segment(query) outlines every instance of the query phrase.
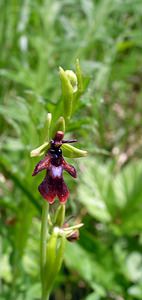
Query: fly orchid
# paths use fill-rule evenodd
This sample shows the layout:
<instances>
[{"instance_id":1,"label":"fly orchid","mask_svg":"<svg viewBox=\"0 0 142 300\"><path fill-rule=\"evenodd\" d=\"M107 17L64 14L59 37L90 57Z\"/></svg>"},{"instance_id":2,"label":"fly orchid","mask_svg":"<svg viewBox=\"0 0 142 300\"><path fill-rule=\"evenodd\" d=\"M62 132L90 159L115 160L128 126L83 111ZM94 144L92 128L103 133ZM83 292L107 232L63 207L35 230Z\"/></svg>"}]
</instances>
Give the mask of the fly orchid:
<instances>
[{"instance_id":1,"label":"fly orchid","mask_svg":"<svg viewBox=\"0 0 142 300\"><path fill-rule=\"evenodd\" d=\"M58 197L61 203L65 203L69 196L69 191L66 184L65 183L63 177L63 172L64 170L68 172L72 177L76 178L77 176L76 169L71 165L66 162L63 157L61 148L62 144L67 143L72 143L77 141L75 140L63 140L64 134L62 131L57 131L53 140L50 141L50 147L47 152L44 158L36 165L34 170L32 176L34 176L43 170L46 170L46 174L44 179L40 185L39 185L38 189L43 198L49 202L51 204L53 203L56 197Z\"/></svg>"}]
</instances>

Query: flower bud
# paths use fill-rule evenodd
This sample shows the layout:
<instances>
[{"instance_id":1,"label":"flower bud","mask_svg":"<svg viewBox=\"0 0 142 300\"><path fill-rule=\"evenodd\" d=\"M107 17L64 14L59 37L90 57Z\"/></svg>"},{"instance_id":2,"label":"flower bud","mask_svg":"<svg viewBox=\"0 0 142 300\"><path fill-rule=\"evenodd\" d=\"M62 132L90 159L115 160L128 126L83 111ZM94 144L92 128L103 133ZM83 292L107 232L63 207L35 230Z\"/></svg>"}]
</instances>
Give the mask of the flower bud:
<instances>
[{"instance_id":1,"label":"flower bud","mask_svg":"<svg viewBox=\"0 0 142 300\"><path fill-rule=\"evenodd\" d=\"M67 76L71 84L73 89L73 93L75 93L77 90L77 77L75 73L71 70L66 70L65 73Z\"/></svg>"},{"instance_id":2,"label":"flower bud","mask_svg":"<svg viewBox=\"0 0 142 300\"><path fill-rule=\"evenodd\" d=\"M65 238L70 242L74 242L79 239L79 230L76 230L74 231L68 236Z\"/></svg>"},{"instance_id":3,"label":"flower bud","mask_svg":"<svg viewBox=\"0 0 142 300\"><path fill-rule=\"evenodd\" d=\"M62 97L64 109L64 116L66 121L69 121L71 117L72 113L73 96L74 91L71 83L66 73L63 69L64 68L59 67L59 71L60 75L62 90Z\"/></svg>"}]
</instances>

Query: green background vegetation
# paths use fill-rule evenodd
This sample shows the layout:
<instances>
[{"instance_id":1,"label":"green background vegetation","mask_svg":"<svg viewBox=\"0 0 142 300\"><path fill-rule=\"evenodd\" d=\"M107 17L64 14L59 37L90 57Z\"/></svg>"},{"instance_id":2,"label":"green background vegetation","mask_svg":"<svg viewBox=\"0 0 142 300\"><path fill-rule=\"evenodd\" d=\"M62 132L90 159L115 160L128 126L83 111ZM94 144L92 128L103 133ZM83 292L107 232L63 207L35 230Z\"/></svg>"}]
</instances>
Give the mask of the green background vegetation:
<instances>
[{"instance_id":1,"label":"green background vegetation","mask_svg":"<svg viewBox=\"0 0 142 300\"><path fill-rule=\"evenodd\" d=\"M35 178L30 177L35 164L38 160L29 156L30 151L42 143L46 132L44 125L47 112L52 112L56 118L60 113L60 107L58 103L61 92L58 70L58 66L68 69L74 69L75 59L79 57L84 76L85 92L82 96L76 112L69 125L67 137L77 137L78 141L77 146L87 150L89 154L87 158L82 158L70 161L77 167L78 173L77 182L65 175L72 194L67 205L67 216L73 215L78 221L82 221L85 225L81 230L80 240L75 244L67 243L64 264L55 284L51 300L129 300L142 299L142 164L142 129L141 125L142 115L142 38L141 34L142 14L142 2L138 0L31 0L0 0L0 7L0 143L0 300L40 300L39 265L39 243L41 210L42 200L37 190L37 186L43 177L43 173Z\"/></svg>"}]
</instances>

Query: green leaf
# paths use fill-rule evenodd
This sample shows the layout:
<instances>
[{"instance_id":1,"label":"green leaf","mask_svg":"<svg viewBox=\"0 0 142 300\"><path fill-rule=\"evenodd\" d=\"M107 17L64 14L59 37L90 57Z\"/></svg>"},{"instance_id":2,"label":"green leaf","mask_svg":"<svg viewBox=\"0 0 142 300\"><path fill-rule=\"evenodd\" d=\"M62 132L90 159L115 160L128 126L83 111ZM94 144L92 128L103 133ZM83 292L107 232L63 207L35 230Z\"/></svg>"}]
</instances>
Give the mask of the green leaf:
<instances>
[{"instance_id":1,"label":"green leaf","mask_svg":"<svg viewBox=\"0 0 142 300\"><path fill-rule=\"evenodd\" d=\"M73 270L77 272L83 280L88 283L90 287L94 290L96 289L96 284L100 284L98 285L103 286L106 288L109 286L110 289L113 285L113 276L111 272L108 273L103 265L101 265L98 261L94 259L93 254L92 252L92 254L88 252L79 245L80 244L74 243L75 244L66 243L65 260L66 265L73 271ZM102 287L102 291L103 293L103 289ZM106 275L107 272L107 277Z\"/></svg>"},{"instance_id":2,"label":"green leaf","mask_svg":"<svg viewBox=\"0 0 142 300\"><path fill-rule=\"evenodd\" d=\"M84 161L82 168L83 168L83 171L80 176L80 184L78 188L78 194L79 200L86 208L89 214L94 217L101 221L106 222L110 221L111 220L111 216L105 202L105 197L107 197L106 186L108 178L105 179L106 181L103 180L105 174L100 174L100 170L99 165L95 163L94 159L86 158Z\"/></svg>"},{"instance_id":3,"label":"green leaf","mask_svg":"<svg viewBox=\"0 0 142 300\"><path fill-rule=\"evenodd\" d=\"M126 268L125 270L126 274L130 281L136 282L141 280L142 276L142 254L138 252L133 252L127 257L126 264Z\"/></svg>"}]
</instances>

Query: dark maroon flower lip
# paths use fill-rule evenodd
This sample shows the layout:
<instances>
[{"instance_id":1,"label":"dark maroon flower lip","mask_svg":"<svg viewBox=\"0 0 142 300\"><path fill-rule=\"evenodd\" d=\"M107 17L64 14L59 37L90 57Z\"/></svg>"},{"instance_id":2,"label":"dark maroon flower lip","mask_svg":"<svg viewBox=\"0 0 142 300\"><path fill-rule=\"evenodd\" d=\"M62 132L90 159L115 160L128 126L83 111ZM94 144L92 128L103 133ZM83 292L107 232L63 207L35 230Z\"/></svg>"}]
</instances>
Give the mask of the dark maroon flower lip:
<instances>
[{"instance_id":1,"label":"dark maroon flower lip","mask_svg":"<svg viewBox=\"0 0 142 300\"><path fill-rule=\"evenodd\" d=\"M72 177L76 178L77 176L76 169L65 161L62 155L62 151L60 148L63 142L64 143L77 141L75 140L65 141L63 140L64 134L62 131L58 131L55 136L55 137L50 143L51 145L46 155L35 167L32 176L36 175L43 170L46 170L46 174L44 179L39 186L38 189L43 198L49 202L50 204L54 203L55 198L58 197L60 203L65 203L67 200L69 196L69 191L66 184L65 183L63 177L63 172L64 170L69 173Z\"/></svg>"},{"instance_id":2,"label":"dark maroon flower lip","mask_svg":"<svg viewBox=\"0 0 142 300\"><path fill-rule=\"evenodd\" d=\"M50 176L47 174L42 182L39 186L38 189L44 199L48 201L50 204L54 203L54 199L57 197L58 197L60 202L63 203L65 203L67 200L69 196L69 191L63 179L63 178L54 179Z\"/></svg>"}]
</instances>

